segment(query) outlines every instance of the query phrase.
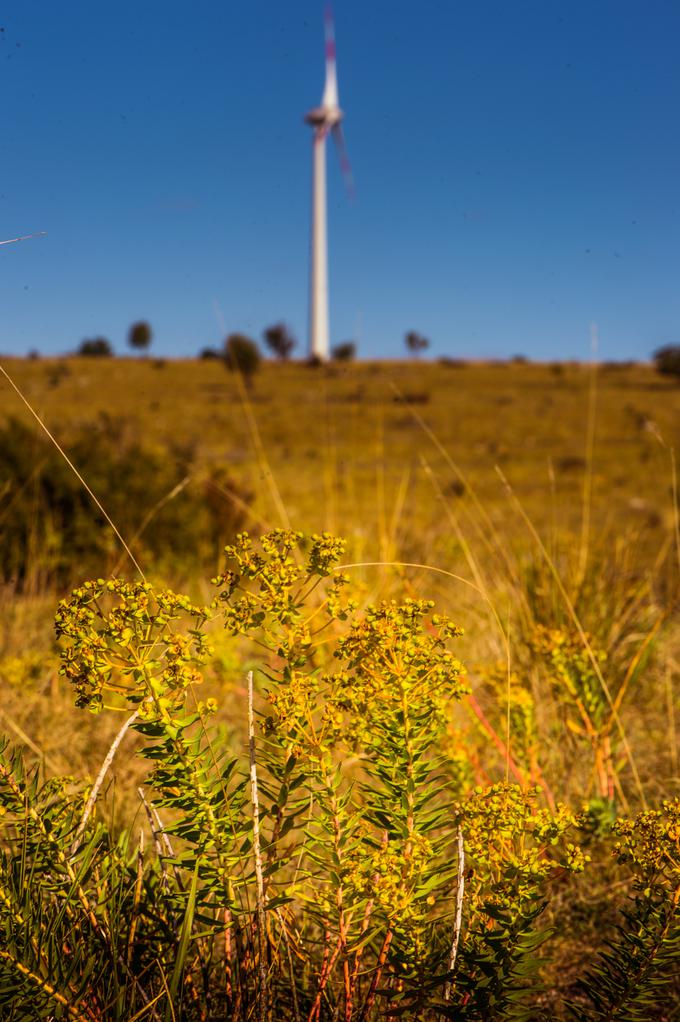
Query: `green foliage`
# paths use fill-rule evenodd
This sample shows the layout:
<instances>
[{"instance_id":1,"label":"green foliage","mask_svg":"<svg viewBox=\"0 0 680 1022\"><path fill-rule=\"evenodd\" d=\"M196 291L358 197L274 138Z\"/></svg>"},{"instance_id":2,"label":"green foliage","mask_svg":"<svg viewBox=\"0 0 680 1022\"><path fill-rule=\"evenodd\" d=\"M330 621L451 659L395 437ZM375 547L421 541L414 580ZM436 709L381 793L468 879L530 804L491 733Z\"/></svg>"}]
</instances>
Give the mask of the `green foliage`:
<instances>
[{"instance_id":1,"label":"green foliage","mask_svg":"<svg viewBox=\"0 0 680 1022\"><path fill-rule=\"evenodd\" d=\"M3 832L0 853L0 1013L7 1022L48 1017L91 1021L149 1016L150 1008L164 997L164 976L176 958L175 944L162 903L152 907L158 893L156 867L146 865L141 847L136 856L124 837L116 842L101 824L90 826L80 842L74 845L85 794L64 777L44 781L37 770L27 770L21 757L3 742L0 746L0 814Z\"/></svg>"},{"instance_id":2,"label":"green foliage","mask_svg":"<svg viewBox=\"0 0 680 1022\"><path fill-rule=\"evenodd\" d=\"M326 533L309 536L278 528L256 540L241 532L226 549L227 566L214 580L216 596L208 607L146 582L88 581L60 603L56 617L62 677L73 689L78 707L125 715L138 743L142 806L153 837L148 851L125 825L108 822L87 789L64 777L45 780L3 744L0 756L0 1004L7 1018L69 1018L100 1022L144 1017L191 1022L203 1018L372 1022L380 1018L491 1020L542 1018L541 972L551 933L542 923L545 905L589 860L576 841L581 823L566 807L541 804L542 790L500 782L468 788L460 763L466 749L450 747L450 719L467 692L463 667L454 652L462 631L424 599L382 600L364 607L339 566L345 543ZM577 1019L641 1019L671 994L679 934L676 917L680 891L680 802L614 824L616 860L633 875L634 896L606 952L584 979L572 1010ZM199 695L217 626L256 663L264 687L258 697L259 727L250 736L248 755L240 741L227 743L216 721L217 703ZM572 648L552 642L564 685L574 684Z\"/></svg>"},{"instance_id":3,"label":"green foliage","mask_svg":"<svg viewBox=\"0 0 680 1022\"><path fill-rule=\"evenodd\" d=\"M220 353L217 349L208 346L201 349L198 356L202 360L216 360L220 358Z\"/></svg>"},{"instance_id":4,"label":"green foliage","mask_svg":"<svg viewBox=\"0 0 680 1022\"><path fill-rule=\"evenodd\" d=\"M680 800L665 800L660 810L645 810L633 820L621 820L614 825L614 832L619 839L613 851L619 862L631 870L634 880L634 893L627 907L622 910L622 922L596 963L579 984L582 999L571 1005L572 1016L582 1022L617 1019L627 1022L646 1022L651 1018L670 1017L664 1012L677 1007L677 978L680 953Z\"/></svg>"},{"instance_id":5,"label":"green foliage","mask_svg":"<svg viewBox=\"0 0 680 1022\"><path fill-rule=\"evenodd\" d=\"M260 367L261 355L258 346L250 337L237 333L232 333L227 338L224 344L223 358L228 369L241 373L248 384L250 384L254 375Z\"/></svg>"},{"instance_id":6,"label":"green foliage","mask_svg":"<svg viewBox=\"0 0 680 1022\"><path fill-rule=\"evenodd\" d=\"M109 341L101 336L93 339L86 339L81 342L77 351L77 355L91 357L108 357L113 354L113 350Z\"/></svg>"},{"instance_id":7,"label":"green foliage","mask_svg":"<svg viewBox=\"0 0 680 1022\"><path fill-rule=\"evenodd\" d=\"M680 345L670 345L659 348L655 351L653 355L654 364L657 371L662 374L680 378Z\"/></svg>"},{"instance_id":8,"label":"green foliage","mask_svg":"<svg viewBox=\"0 0 680 1022\"><path fill-rule=\"evenodd\" d=\"M356 344L352 341L346 341L334 346L331 351L331 355L334 361L346 362L353 361L356 356Z\"/></svg>"},{"instance_id":9,"label":"green foliage","mask_svg":"<svg viewBox=\"0 0 680 1022\"><path fill-rule=\"evenodd\" d=\"M429 347L430 341L417 331L412 330L405 333L404 342L409 353L417 356Z\"/></svg>"},{"instance_id":10,"label":"green foliage","mask_svg":"<svg viewBox=\"0 0 680 1022\"><path fill-rule=\"evenodd\" d=\"M204 563L215 564L220 546L244 524L251 496L221 472L214 471L201 480L192 480L191 452L174 445L159 450L128 439L125 424L102 417L98 423L78 429L64 442L69 455L143 563L161 567L169 552L184 548ZM44 437L14 418L0 429L0 512L4 537L0 549L0 577L23 587L38 581L64 587L86 572L99 576L120 560L120 548L111 530L60 453Z\"/></svg>"},{"instance_id":11,"label":"green foliage","mask_svg":"<svg viewBox=\"0 0 680 1022\"><path fill-rule=\"evenodd\" d=\"M566 770L577 768L583 776L580 789L591 808L591 832L598 832L615 810L619 774L630 762L630 753L625 751L620 716L625 703L641 696L641 685L665 623L649 575L633 569L629 546L607 536L602 549L585 561L578 551L556 549L555 554L559 575L544 560L534 559L525 567L518 615L516 659L522 666L509 680L502 664L483 668L498 701L500 714L510 716L513 756L529 782L546 784L549 769L557 770L557 780ZM552 765L547 761L548 735L559 738L559 755Z\"/></svg>"},{"instance_id":12,"label":"green foliage","mask_svg":"<svg viewBox=\"0 0 680 1022\"><path fill-rule=\"evenodd\" d=\"M592 655L584 645L582 637L575 628L551 629L539 624L535 630L532 643L534 654L545 661L548 667L552 683L560 694L564 692L566 696L562 703L576 709L582 721L571 720L571 726L575 730L582 722L587 730L598 730L608 709L608 704L597 673L597 666L606 663L606 654L594 645L592 637L586 636Z\"/></svg>"},{"instance_id":13,"label":"green foliage","mask_svg":"<svg viewBox=\"0 0 680 1022\"><path fill-rule=\"evenodd\" d=\"M128 334L128 344L134 350L138 350L146 352L150 346L153 335L152 330L148 322L144 321L139 321L131 325Z\"/></svg>"},{"instance_id":14,"label":"green foliage","mask_svg":"<svg viewBox=\"0 0 680 1022\"><path fill-rule=\"evenodd\" d=\"M103 708L104 693L118 696L140 709L143 719L169 710L169 704L184 703L186 688L202 680L195 667L204 661L206 649L204 637L200 629L208 616L207 610L192 605L187 598L167 590L156 593L148 582L99 581L86 583L59 604L55 620L57 638L67 640L62 659L61 673L76 689L76 705L98 712ZM193 626L187 635L173 629L172 624L183 616L188 616Z\"/></svg>"},{"instance_id":15,"label":"green foliage","mask_svg":"<svg viewBox=\"0 0 680 1022\"><path fill-rule=\"evenodd\" d=\"M576 818L561 805L554 813L536 806L539 790L524 792L514 785L498 784L487 789L477 788L457 806L458 819L467 844L467 861L473 871L466 888L470 931L461 951L460 975L456 981L469 1011L464 1017L484 1019L532 1017L526 1001L527 991L536 990L540 947L549 934L540 930L538 922L545 904L547 884L570 872L581 872L589 859L573 841L565 840L575 830Z\"/></svg>"},{"instance_id":16,"label":"green foliage","mask_svg":"<svg viewBox=\"0 0 680 1022\"><path fill-rule=\"evenodd\" d=\"M263 335L265 343L271 352L280 360L287 360L290 356L296 344L296 340L285 323L277 323L267 328L263 331Z\"/></svg>"}]
</instances>

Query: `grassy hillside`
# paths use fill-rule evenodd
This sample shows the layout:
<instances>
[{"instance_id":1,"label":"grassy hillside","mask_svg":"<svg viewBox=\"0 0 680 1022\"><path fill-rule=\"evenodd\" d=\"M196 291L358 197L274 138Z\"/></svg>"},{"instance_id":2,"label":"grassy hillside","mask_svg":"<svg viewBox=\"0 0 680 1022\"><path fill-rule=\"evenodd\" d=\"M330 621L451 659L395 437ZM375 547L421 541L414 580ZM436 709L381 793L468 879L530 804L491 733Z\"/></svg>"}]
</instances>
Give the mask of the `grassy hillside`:
<instances>
[{"instance_id":1,"label":"grassy hillside","mask_svg":"<svg viewBox=\"0 0 680 1022\"><path fill-rule=\"evenodd\" d=\"M153 360L70 359L8 362L8 368L25 395L58 435L68 441L69 430L105 415L124 423L131 434L155 444L182 443L193 448L196 465L226 464L256 497L257 514L269 523L280 525L269 479L262 474L266 458L289 518L302 528L341 527L352 535L373 534L367 542L384 541L397 502L397 527L403 534L420 533L421 541L443 515L437 488L447 499L460 500L458 467L491 514L508 524L506 500L494 468L499 466L521 498L544 525L573 526L580 520L590 412L595 431L591 462L593 519L655 528L668 521L668 456L657 439L659 434L670 447L680 439L680 388L646 366L600 367L594 386L590 368L578 365L454 365L406 363L357 364L317 370L295 364L263 366L245 403L237 380L218 362L157 362ZM6 387L0 415L26 414Z\"/></svg>"},{"instance_id":2,"label":"grassy hillside","mask_svg":"<svg viewBox=\"0 0 680 1022\"><path fill-rule=\"evenodd\" d=\"M680 388L648 367L510 364L361 363L317 369L297 364L265 364L249 391L221 363L72 358L67 360L7 361L8 371L36 412L71 454L73 437L98 431L116 435L115 444L140 443L162 461L170 449L182 449L181 492L174 496L172 477L164 494L147 497L151 482L127 466L128 480L116 479L115 507L125 508L126 537L148 575L184 585L195 595L198 581L218 568L220 546L197 568L196 551L173 539L173 531L194 508L179 506L190 493L203 498L206 472L224 472L222 496L235 494L240 524L255 531L288 525L306 532L329 530L348 539L347 561L414 562L456 574L485 589L493 600L515 600L517 586L525 586L527 573L548 571L533 527L568 585L586 571L614 574L617 584L629 577L648 577L658 593L673 585L675 529L671 451L680 441ZM484 618L489 607L470 586L427 571L378 567L355 572L372 598L407 577L413 592L437 599L458 617ZM35 448L24 454L35 473L52 449L17 396L4 382L1 418L16 417L36 432ZM136 573L109 528L100 520L96 527L106 536L105 553L88 574ZM158 533L171 554L155 564L144 538ZM94 491L103 489L105 468L90 469ZM16 487L10 477L0 482L12 503ZM97 511L86 497L84 513L97 522ZM32 598L52 600L38 585ZM500 652L488 633L483 643ZM135 540L139 525L146 523L144 535ZM81 577L76 554L74 583ZM25 614L21 600L13 612ZM480 636L472 644L480 656Z\"/></svg>"}]
</instances>

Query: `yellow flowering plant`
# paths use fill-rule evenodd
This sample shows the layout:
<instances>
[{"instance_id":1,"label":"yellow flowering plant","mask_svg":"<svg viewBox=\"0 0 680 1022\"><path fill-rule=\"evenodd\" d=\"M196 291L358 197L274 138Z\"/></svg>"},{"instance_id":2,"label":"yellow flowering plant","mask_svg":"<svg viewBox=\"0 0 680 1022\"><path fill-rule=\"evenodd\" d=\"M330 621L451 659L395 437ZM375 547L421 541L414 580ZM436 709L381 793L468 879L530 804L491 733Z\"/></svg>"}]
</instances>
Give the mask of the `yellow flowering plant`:
<instances>
[{"instance_id":1,"label":"yellow flowering plant","mask_svg":"<svg viewBox=\"0 0 680 1022\"><path fill-rule=\"evenodd\" d=\"M102 1022L136 1018L332 1022L373 1022L381 1017L438 1020L541 1018L539 970L548 932L540 920L552 890L588 864L578 841L579 821L566 807L545 808L540 789L500 782L471 789L465 749L456 745L452 709L468 690L463 667L454 650L462 631L426 600L409 598L362 607L339 563L345 544L334 536L275 530L256 540L242 533L226 551L227 565L214 580L216 598L205 608L170 590L117 580L86 582L59 605L56 618L63 678L74 688L77 705L95 711L125 711L125 727L136 731L146 772L139 789L145 831L134 848L130 829L110 827L97 808L97 796L117 743L92 786L60 778L45 781L0 742L0 914L0 1008L13 1011L18 998L37 1005L36 1015ZM651 996L667 988L678 946L680 810L675 802L615 825L617 859L634 874L635 893L621 936L583 981L575 1018L637 1018ZM197 697L213 654L209 636L218 627L255 671L242 706L248 746L226 740L216 700ZM576 684L573 651L563 644L554 665ZM630 1005L630 1014L607 1014L610 1005ZM528 764L534 735L524 719ZM577 664L584 700L586 666Z\"/></svg>"}]
</instances>

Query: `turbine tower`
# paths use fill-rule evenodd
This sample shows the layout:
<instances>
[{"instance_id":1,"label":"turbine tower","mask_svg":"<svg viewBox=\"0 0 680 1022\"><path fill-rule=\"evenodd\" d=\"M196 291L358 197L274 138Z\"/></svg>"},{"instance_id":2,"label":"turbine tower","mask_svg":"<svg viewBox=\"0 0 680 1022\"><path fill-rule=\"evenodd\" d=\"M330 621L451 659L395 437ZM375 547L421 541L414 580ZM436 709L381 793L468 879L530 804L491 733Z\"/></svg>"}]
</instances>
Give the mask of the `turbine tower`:
<instances>
[{"instance_id":1,"label":"turbine tower","mask_svg":"<svg viewBox=\"0 0 680 1022\"><path fill-rule=\"evenodd\" d=\"M342 125L343 113L339 106L338 97L334 29L331 9L327 7L325 17L325 57L326 71L325 84L320 106L314 108L305 117L305 121L312 126L312 205L309 332L309 357L327 362L329 355L329 320L326 193L326 138L331 132L338 150L342 170L347 186L351 191L351 172L346 153Z\"/></svg>"}]
</instances>

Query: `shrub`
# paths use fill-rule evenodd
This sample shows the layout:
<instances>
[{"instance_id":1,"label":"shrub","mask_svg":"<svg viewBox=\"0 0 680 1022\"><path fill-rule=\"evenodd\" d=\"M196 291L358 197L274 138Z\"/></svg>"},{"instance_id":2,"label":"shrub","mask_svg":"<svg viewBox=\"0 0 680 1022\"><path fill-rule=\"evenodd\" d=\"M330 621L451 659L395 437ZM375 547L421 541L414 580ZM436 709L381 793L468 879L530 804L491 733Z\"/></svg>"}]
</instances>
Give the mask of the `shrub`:
<instances>
[{"instance_id":1,"label":"shrub","mask_svg":"<svg viewBox=\"0 0 680 1022\"><path fill-rule=\"evenodd\" d=\"M654 364L656 369L660 374L672 376L680 379L680 345L670 345L659 348L653 353Z\"/></svg>"},{"instance_id":2,"label":"shrub","mask_svg":"<svg viewBox=\"0 0 680 1022\"><path fill-rule=\"evenodd\" d=\"M46 376L48 385L51 389L58 387L62 381L71 375L71 370L66 362L59 361L52 364L48 364L46 368Z\"/></svg>"},{"instance_id":3,"label":"shrub","mask_svg":"<svg viewBox=\"0 0 680 1022\"><path fill-rule=\"evenodd\" d=\"M406 347L410 353L416 356L429 347L429 340L416 331L410 330L412 331L407 332L404 339Z\"/></svg>"},{"instance_id":4,"label":"shrub","mask_svg":"<svg viewBox=\"0 0 680 1022\"><path fill-rule=\"evenodd\" d=\"M269 327L264 330L263 335L265 343L272 353L281 360L287 360L296 344L296 340L285 323L279 323Z\"/></svg>"},{"instance_id":5,"label":"shrub","mask_svg":"<svg viewBox=\"0 0 680 1022\"><path fill-rule=\"evenodd\" d=\"M333 348L331 353L333 360L338 361L345 362L354 360L356 353L356 346L355 342L349 341L338 344Z\"/></svg>"},{"instance_id":6,"label":"shrub","mask_svg":"<svg viewBox=\"0 0 680 1022\"><path fill-rule=\"evenodd\" d=\"M101 336L93 339L86 339L82 341L78 349L77 354L81 356L94 357L107 357L112 356L113 350L109 341Z\"/></svg>"},{"instance_id":7,"label":"shrub","mask_svg":"<svg viewBox=\"0 0 680 1022\"><path fill-rule=\"evenodd\" d=\"M152 330L147 321L140 321L133 324L130 328L128 334L128 344L134 350L138 350L144 352L148 350L152 340Z\"/></svg>"},{"instance_id":8,"label":"shrub","mask_svg":"<svg viewBox=\"0 0 680 1022\"><path fill-rule=\"evenodd\" d=\"M258 346L250 337L237 333L233 333L227 337L224 347L223 358L228 369L240 372L248 385L251 385L253 376L260 366L261 362L261 356Z\"/></svg>"},{"instance_id":9,"label":"shrub","mask_svg":"<svg viewBox=\"0 0 680 1022\"><path fill-rule=\"evenodd\" d=\"M142 563L162 567L178 550L193 551L190 556L204 564L216 564L220 545L246 524L251 496L222 473L214 472L221 497L213 487L208 498L209 481L192 480L192 451L176 446L161 450L143 446L126 438L125 424L105 418L78 430L64 442L69 455ZM0 577L24 587L29 581L67 586L84 573L103 575L120 560L121 550L111 530L61 455L44 437L14 418L0 429L0 477L7 481L0 493L0 515L3 525L3 542L0 546Z\"/></svg>"}]
</instances>

